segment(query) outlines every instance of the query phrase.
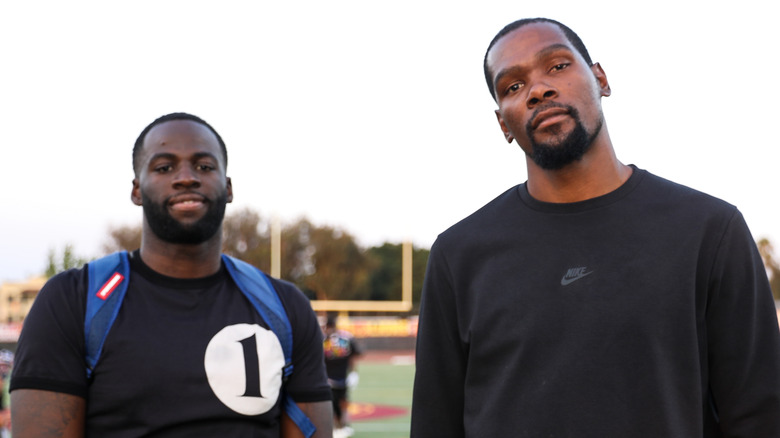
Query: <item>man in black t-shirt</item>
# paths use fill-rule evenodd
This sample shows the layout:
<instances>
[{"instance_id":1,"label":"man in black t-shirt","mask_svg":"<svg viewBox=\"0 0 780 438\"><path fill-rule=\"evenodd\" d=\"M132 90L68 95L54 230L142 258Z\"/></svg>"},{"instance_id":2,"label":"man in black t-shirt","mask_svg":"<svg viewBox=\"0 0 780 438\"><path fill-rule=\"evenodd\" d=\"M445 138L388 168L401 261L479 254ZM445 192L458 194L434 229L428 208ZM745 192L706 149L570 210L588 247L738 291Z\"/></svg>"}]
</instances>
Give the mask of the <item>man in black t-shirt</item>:
<instances>
[{"instance_id":1,"label":"man in black t-shirt","mask_svg":"<svg viewBox=\"0 0 780 438\"><path fill-rule=\"evenodd\" d=\"M495 36L484 55L484 75L498 107L495 113L506 142L516 142L526 155L527 181L512 188L440 234L431 248L421 300L411 427L411 438L554 437L700 438L705 437L780 437L780 334L764 265L743 217L734 206L617 160L600 102L612 92L603 68L592 61L579 36L560 22L541 18L514 21ZM681 83L679 89L658 90L673 103L696 107ZM673 67L648 58L648 67L673 75ZM713 59L703 71L712 71Z\"/></svg>"},{"instance_id":2,"label":"man in black t-shirt","mask_svg":"<svg viewBox=\"0 0 780 438\"><path fill-rule=\"evenodd\" d=\"M226 176L227 154L225 145L218 133L202 119L186 113L174 113L157 119L143 130L133 148L134 179L130 199L143 208L143 235L140 249L130 254L130 273L127 292L91 377L86 376L84 328L88 269L66 271L52 278L41 290L29 314L20 337L11 388L13 434L18 437L149 436L299 437L303 435L280 405L281 393L288 393L315 426L314 438L332 437L332 412L318 323L306 297L290 283L269 279L282 303L293 331L292 375L283 383L284 356L279 340L227 272L221 257L223 220L226 204L232 201L232 181Z\"/></svg>"}]
</instances>

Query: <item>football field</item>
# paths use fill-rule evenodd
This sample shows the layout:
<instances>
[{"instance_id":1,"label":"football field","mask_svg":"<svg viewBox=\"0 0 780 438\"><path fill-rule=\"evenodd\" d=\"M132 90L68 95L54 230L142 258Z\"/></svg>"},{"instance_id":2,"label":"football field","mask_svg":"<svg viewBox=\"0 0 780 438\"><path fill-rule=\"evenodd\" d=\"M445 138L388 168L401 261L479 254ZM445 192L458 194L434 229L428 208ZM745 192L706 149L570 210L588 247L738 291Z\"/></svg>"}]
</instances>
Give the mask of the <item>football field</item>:
<instances>
[{"instance_id":1,"label":"football field","mask_svg":"<svg viewBox=\"0 0 780 438\"><path fill-rule=\"evenodd\" d=\"M409 437L410 414L414 368L412 356L408 353L407 355L397 355L379 359L368 358L358 361L357 368L359 375L359 383L351 392L350 400L352 404L349 411L352 416L352 426L355 431L354 438L405 438Z\"/></svg>"}]
</instances>

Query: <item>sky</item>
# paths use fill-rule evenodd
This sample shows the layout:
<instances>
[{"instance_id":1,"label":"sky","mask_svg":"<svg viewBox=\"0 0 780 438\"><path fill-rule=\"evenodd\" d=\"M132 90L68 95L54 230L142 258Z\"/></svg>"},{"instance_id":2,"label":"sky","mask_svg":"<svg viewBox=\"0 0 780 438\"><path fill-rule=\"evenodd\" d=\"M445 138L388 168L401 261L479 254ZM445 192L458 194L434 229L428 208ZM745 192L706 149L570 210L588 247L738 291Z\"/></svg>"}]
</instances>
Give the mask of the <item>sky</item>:
<instances>
[{"instance_id":1,"label":"sky","mask_svg":"<svg viewBox=\"0 0 780 438\"><path fill-rule=\"evenodd\" d=\"M780 245L778 102L780 98L777 15L765 1L660 1L656 2L556 1L284 1L33 1L0 3L0 150L5 164L0 172L0 281L21 281L44 270L49 252L72 244L78 256L100 256L110 227L141 224L141 209L130 202L132 145L142 128L160 115L176 111L192 112L212 124L227 143L235 199L228 212L247 207L288 224L305 215L312 223L345 229L363 246L410 240L418 247L430 247L437 234L526 178L525 157L517 145L504 142L483 76L482 60L489 41L505 25L518 18L543 16L560 20L576 31L606 72L613 94L602 101L606 120L619 160L729 201L741 210L755 238L766 237Z\"/></svg>"}]
</instances>

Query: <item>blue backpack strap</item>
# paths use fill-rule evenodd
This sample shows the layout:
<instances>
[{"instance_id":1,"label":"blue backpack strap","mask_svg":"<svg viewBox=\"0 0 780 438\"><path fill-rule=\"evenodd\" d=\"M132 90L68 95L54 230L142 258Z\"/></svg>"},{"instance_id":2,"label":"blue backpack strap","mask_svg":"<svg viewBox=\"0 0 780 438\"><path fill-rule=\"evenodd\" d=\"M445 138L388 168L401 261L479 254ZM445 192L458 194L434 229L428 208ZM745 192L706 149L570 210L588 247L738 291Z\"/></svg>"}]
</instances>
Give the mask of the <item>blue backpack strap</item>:
<instances>
[{"instance_id":1,"label":"blue backpack strap","mask_svg":"<svg viewBox=\"0 0 780 438\"><path fill-rule=\"evenodd\" d=\"M222 258L229 273L239 288L252 304L280 341L285 359L283 374L285 382L293 370L292 359L292 349L293 345L292 330L287 314L278 295L267 276L258 269L245 262L223 254ZM312 436L316 428L292 399L284 392L283 399L283 407L286 413L295 423L307 438Z\"/></svg>"},{"instance_id":2,"label":"blue backpack strap","mask_svg":"<svg viewBox=\"0 0 780 438\"><path fill-rule=\"evenodd\" d=\"M121 251L87 263L88 275L88 284L85 323L85 341L87 369L87 377L90 378L101 354L105 339L117 315L128 286L130 269L128 256L126 251Z\"/></svg>"}]
</instances>

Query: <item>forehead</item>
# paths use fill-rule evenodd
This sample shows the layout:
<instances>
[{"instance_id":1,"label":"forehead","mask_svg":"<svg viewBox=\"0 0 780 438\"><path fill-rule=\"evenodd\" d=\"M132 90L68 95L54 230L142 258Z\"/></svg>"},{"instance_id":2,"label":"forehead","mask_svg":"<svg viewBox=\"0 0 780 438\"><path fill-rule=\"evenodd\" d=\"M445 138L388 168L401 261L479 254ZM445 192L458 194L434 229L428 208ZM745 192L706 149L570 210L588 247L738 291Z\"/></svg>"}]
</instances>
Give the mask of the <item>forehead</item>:
<instances>
[{"instance_id":1,"label":"forehead","mask_svg":"<svg viewBox=\"0 0 780 438\"><path fill-rule=\"evenodd\" d=\"M218 139L210 129L200 123L189 120L170 120L155 126L148 132L144 140L142 153L145 160L157 153L174 153L179 154L202 153L208 153L212 154L222 161L222 154Z\"/></svg>"},{"instance_id":2,"label":"forehead","mask_svg":"<svg viewBox=\"0 0 780 438\"><path fill-rule=\"evenodd\" d=\"M521 64L532 61L534 57L545 49L554 46L566 46L572 52L576 54L577 52L560 28L555 24L544 22L539 22L525 25L510 32L494 44L489 53L487 59L488 68L493 75L502 69L512 65Z\"/></svg>"}]
</instances>

